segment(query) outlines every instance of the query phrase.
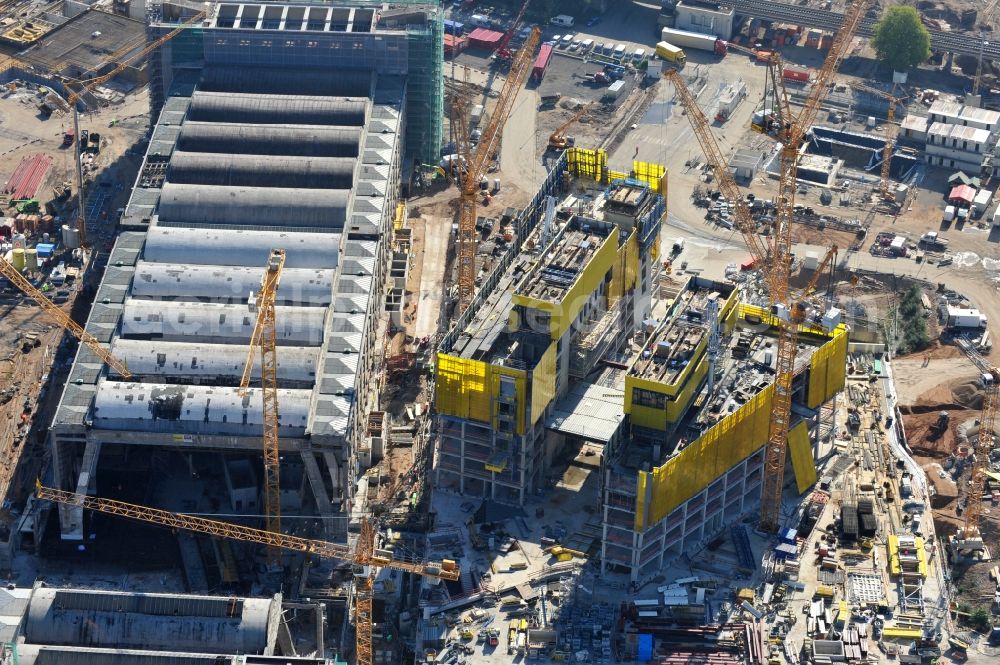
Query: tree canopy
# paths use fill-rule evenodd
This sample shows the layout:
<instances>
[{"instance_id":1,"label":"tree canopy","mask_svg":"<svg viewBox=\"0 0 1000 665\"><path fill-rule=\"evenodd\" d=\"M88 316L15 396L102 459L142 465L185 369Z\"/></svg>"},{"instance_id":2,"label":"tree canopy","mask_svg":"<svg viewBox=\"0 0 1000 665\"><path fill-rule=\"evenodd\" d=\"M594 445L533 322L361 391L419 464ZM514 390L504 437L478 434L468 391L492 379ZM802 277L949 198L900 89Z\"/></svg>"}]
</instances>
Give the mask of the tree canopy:
<instances>
[{"instance_id":1,"label":"tree canopy","mask_svg":"<svg viewBox=\"0 0 1000 665\"><path fill-rule=\"evenodd\" d=\"M930 56L930 34L921 22L919 14L915 8L908 6L890 6L875 25L872 44L880 61L890 66L896 71L903 71L926 61Z\"/></svg>"}]
</instances>

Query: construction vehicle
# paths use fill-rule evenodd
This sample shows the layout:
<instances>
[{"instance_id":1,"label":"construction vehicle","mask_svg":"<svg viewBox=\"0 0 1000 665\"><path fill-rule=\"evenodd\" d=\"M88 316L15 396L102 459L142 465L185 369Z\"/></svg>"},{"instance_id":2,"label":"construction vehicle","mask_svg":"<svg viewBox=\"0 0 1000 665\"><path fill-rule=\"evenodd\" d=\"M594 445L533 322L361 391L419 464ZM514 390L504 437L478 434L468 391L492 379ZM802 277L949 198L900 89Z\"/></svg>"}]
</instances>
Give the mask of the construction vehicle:
<instances>
[{"instance_id":1,"label":"construction vehicle","mask_svg":"<svg viewBox=\"0 0 1000 665\"><path fill-rule=\"evenodd\" d=\"M514 57L514 53L510 48L511 42L519 30L525 14L531 0L524 0L517 15L504 34L497 48L494 62L501 65L509 65Z\"/></svg>"},{"instance_id":2,"label":"construction vehicle","mask_svg":"<svg viewBox=\"0 0 1000 665\"><path fill-rule=\"evenodd\" d=\"M935 231L932 231L923 233L918 244L928 250L935 251L941 251L947 248L948 244L948 240L941 236Z\"/></svg>"},{"instance_id":3,"label":"construction vehicle","mask_svg":"<svg viewBox=\"0 0 1000 665\"><path fill-rule=\"evenodd\" d=\"M280 458L278 432L279 424L277 368L276 346L277 342L275 299L285 261L285 250L275 249L270 253L261 283L261 288L252 304L257 310L257 318L251 335L248 354L241 380L239 391L241 397L247 393L258 347L260 352L263 429L263 444L265 512L266 529L273 533L281 533L280 508ZM268 548L268 562L274 566L280 565L280 550L273 546Z\"/></svg>"},{"instance_id":4,"label":"construction vehicle","mask_svg":"<svg viewBox=\"0 0 1000 665\"><path fill-rule=\"evenodd\" d=\"M356 662L360 665L373 665L372 636L374 578L379 568L388 568L443 581L458 581L461 571L455 561L446 559L439 562L429 562L398 558L394 551L376 547L377 529L367 518L362 518L358 537L354 547L268 531L251 527L177 513L45 487L39 481L36 485L36 498L176 529L244 542L255 543L303 554L335 559L352 563L355 571L355 602Z\"/></svg>"},{"instance_id":5,"label":"construction vehicle","mask_svg":"<svg viewBox=\"0 0 1000 665\"><path fill-rule=\"evenodd\" d=\"M882 156L880 178L880 195L883 201L895 201L895 196L890 187L890 180L891 160L896 138L897 128L894 122L896 105L906 100L887 92L858 83L850 83L851 87L855 90L869 93L884 99L888 101L887 120L885 124L885 141Z\"/></svg>"},{"instance_id":6,"label":"construction vehicle","mask_svg":"<svg viewBox=\"0 0 1000 665\"><path fill-rule=\"evenodd\" d=\"M572 137L568 137L565 133L568 128L582 118L594 103L590 103L583 106L577 111L566 121L550 134L548 145L549 149L554 150L564 150L574 145L575 141Z\"/></svg>"},{"instance_id":7,"label":"construction vehicle","mask_svg":"<svg viewBox=\"0 0 1000 665\"><path fill-rule=\"evenodd\" d=\"M683 66L686 61L686 56L682 48L665 41L661 41L656 44L655 53L659 58L665 61L672 62L679 66Z\"/></svg>"},{"instance_id":8,"label":"construction vehicle","mask_svg":"<svg viewBox=\"0 0 1000 665\"><path fill-rule=\"evenodd\" d=\"M781 503L788 449L788 433L791 422L792 391L799 327L806 319L810 307L802 296L810 293L816 279L835 256L836 247L827 252L810 285L800 292L792 293L789 282L792 263L791 228L795 218L795 200L799 152L808 130L814 123L822 101L867 9L868 0L862 0L851 5L844 16L844 22L834 41L799 114L779 128L778 137L781 142L778 194L775 198L776 210L773 228L766 243L758 234L756 223L711 132L710 125L677 70L664 73L674 86L704 153L715 174L720 190L735 207L734 218L763 277L768 290L772 323L778 327L778 337L772 407L768 430L761 498L760 529L775 533L781 522Z\"/></svg>"},{"instance_id":9,"label":"construction vehicle","mask_svg":"<svg viewBox=\"0 0 1000 665\"><path fill-rule=\"evenodd\" d=\"M474 152L468 146L469 136L467 131L458 136L459 154L469 154L468 169L461 181L461 193L459 201L458 244L458 312L464 312L474 296L476 276L476 222L480 182L486 175L489 165L499 150L499 141L504 125L509 117L519 90L523 87L527 80L534 52L541 38L541 30L535 25L527 39L512 60L510 69L498 98L492 115ZM464 119L466 102L456 95L456 112L453 116L461 115Z\"/></svg>"},{"instance_id":10,"label":"construction vehicle","mask_svg":"<svg viewBox=\"0 0 1000 665\"><path fill-rule=\"evenodd\" d=\"M751 119L751 129L756 132L769 135L775 137L785 129L791 118L788 95L782 81L784 72L780 54L774 51L766 51L747 48L739 45L729 44L729 49L749 55L758 62L766 65L763 100Z\"/></svg>"}]
</instances>

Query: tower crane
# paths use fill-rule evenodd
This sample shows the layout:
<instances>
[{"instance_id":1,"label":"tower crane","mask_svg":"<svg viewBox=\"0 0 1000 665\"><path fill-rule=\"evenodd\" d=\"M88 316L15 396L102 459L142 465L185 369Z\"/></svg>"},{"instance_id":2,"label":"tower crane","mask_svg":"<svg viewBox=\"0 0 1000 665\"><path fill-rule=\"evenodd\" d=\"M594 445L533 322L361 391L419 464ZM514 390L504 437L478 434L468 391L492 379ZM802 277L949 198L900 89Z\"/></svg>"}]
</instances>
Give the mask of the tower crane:
<instances>
[{"instance_id":1,"label":"tower crane","mask_svg":"<svg viewBox=\"0 0 1000 665\"><path fill-rule=\"evenodd\" d=\"M890 188L890 172L892 153L895 146L895 135L896 131L894 122L896 106L906 99L860 83L851 83L850 85L853 89L875 95L888 101L887 122L885 126L885 144L883 150L881 165L880 194L881 198L886 201L894 201L895 198Z\"/></svg>"},{"instance_id":2,"label":"tower crane","mask_svg":"<svg viewBox=\"0 0 1000 665\"><path fill-rule=\"evenodd\" d=\"M75 136L74 142L78 213L77 222L81 244L87 247L86 224L83 191L82 166L81 162L79 116L77 105L82 95L96 87L114 78L129 66L145 57L182 32L204 18L205 12L199 12L174 29L148 44L142 49L121 62L108 72L95 78L79 81L79 90L74 90L67 88L70 92L65 100L72 110Z\"/></svg>"},{"instance_id":3,"label":"tower crane","mask_svg":"<svg viewBox=\"0 0 1000 665\"><path fill-rule=\"evenodd\" d=\"M438 580L457 581L461 571L455 561L445 559L437 563L399 557L394 551L376 548L377 528L365 518L361 521L360 533L354 548L344 545L279 533L236 524L178 513L45 487L39 481L36 485L36 498L167 527L239 541L261 544L275 548L349 562L355 566L356 591L355 601L356 651L358 665L373 665L372 634L374 578L378 568L389 568Z\"/></svg>"},{"instance_id":4,"label":"tower crane","mask_svg":"<svg viewBox=\"0 0 1000 665\"><path fill-rule=\"evenodd\" d=\"M991 452L997 432L997 415L1000 410L1000 369L993 367L982 373L985 380L989 376L985 389L979 431L975 448L975 460L971 474L971 480L966 501L964 525L956 540L959 550L981 550L983 546L979 525L982 513L983 495L985 488L986 473L989 469Z\"/></svg>"},{"instance_id":5,"label":"tower crane","mask_svg":"<svg viewBox=\"0 0 1000 665\"><path fill-rule=\"evenodd\" d=\"M476 215L479 184L493 155L499 148L499 138L512 109L518 92L527 80L534 52L540 40L541 30L535 25L524 44L515 55L490 120L470 161L461 183L461 193L459 201L458 258L458 308L460 312L467 308L474 295L476 272ZM469 141L469 136L458 136L458 141Z\"/></svg>"},{"instance_id":6,"label":"tower crane","mask_svg":"<svg viewBox=\"0 0 1000 665\"><path fill-rule=\"evenodd\" d=\"M267 530L273 533L281 533L280 507L280 458L278 432L279 422L276 344L277 344L275 299L285 261L285 250L275 249L270 253L256 300L257 316L251 336L248 354L241 380L239 391L240 396L246 396L258 346L260 351L263 433L263 451L265 486L265 517ZM280 550L276 547L268 547L268 562L276 565L280 563Z\"/></svg>"},{"instance_id":7,"label":"tower crane","mask_svg":"<svg viewBox=\"0 0 1000 665\"><path fill-rule=\"evenodd\" d=\"M761 265L778 334L773 400L765 454L765 463L761 501L760 528L773 533L780 525L782 492L787 455L787 440L791 417L792 383L794 375L799 325L806 320L806 303L790 290L791 254L791 229L794 213L798 155L807 132L814 122L822 101L866 11L869 0L858 0L850 5L832 46L799 113L777 132L780 148L780 170L774 229L766 245L756 233L755 225L745 209L747 205L737 203L736 216L738 225L755 259L764 259ZM666 74L675 87L701 146L720 181L720 190L736 203L742 199L709 128L709 124L677 72L671 70ZM824 265L831 260L832 250L824 257Z\"/></svg>"},{"instance_id":8,"label":"tower crane","mask_svg":"<svg viewBox=\"0 0 1000 665\"><path fill-rule=\"evenodd\" d=\"M593 106L593 101L583 106L553 132L548 139L548 148L555 150L564 150L572 145L572 141L565 135L565 131L576 122Z\"/></svg>"}]
</instances>

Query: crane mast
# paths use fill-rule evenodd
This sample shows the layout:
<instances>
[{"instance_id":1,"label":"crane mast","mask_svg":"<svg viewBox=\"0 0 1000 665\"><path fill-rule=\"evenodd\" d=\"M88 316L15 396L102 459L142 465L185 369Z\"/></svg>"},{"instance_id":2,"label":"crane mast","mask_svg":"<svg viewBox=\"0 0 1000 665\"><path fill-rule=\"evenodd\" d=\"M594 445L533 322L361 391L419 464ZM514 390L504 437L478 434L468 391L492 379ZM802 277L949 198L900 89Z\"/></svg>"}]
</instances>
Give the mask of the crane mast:
<instances>
[{"instance_id":1,"label":"crane mast","mask_svg":"<svg viewBox=\"0 0 1000 665\"><path fill-rule=\"evenodd\" d=\"M855 83L850 85L854 89L878 96L888 101L887 122L885 128L885 143L882 156L880 179L880 197L886 201L893 201L895 198L890 188L890 175L892 154L895 144L895 111L898 104L904 101L904 98L900 98L882 90L861 84Z\"/></svg>"},{"instance_id":2,"label":"crane mast","mask_svg":"<svg viewBox=\"0 0 1000 665\"><path fill-rule=\"evenodd\" d=\"M780 525L782 492L787 454L787 440L791 417L792 389L797 351L798 329L806 315L806 304L792 294L789 284L791 273L791 230L794 214L798 154L807 132L816 118L822 100L859 26L868 4L867 0L860 0L849 7L839 31L802 109L796 117L784 116L775 137L780 141L780 170L776 217L770 243L765 243L756 233L756 225L711 133L708 122L676 71L668 71L666 76L674 84L679 100L687 112L695 134L718 180L720 189L735 206L735 220L753 257L761 265L778 334L771 417L769 422L761 502L760 527L773 533ZM836 248L832 248L802 294L809 294L824 266L835 257Z\"/></svg>"},{"instance_id":3,"label":"crane mast","mask_svg":"<svg viewBox=\"0 0 1000 665\"><path fill-rule=\"evenodd\" d=\"M120 63L108 72L95 78L77 82L81 85L78 91L71 90L66 100L73 113L75 156L76 161L75 168L78 210L77 225L82 246L87 246L86 224L83 194L82 167L81 162L79 116L77 105L83 94L112 79L122 72L133 63L142 59L185 30L204 18L206 12L198 12L176 28L155 40L133 55ZM123 49L119 49L116 54L121 53Z\"/></svg>"},{"instance_id":4,"label":"crane mast","mask_svg":"<svg viewBox=\"0 0 1000 665\"><path fill-rule=\"evenodd\" d=\"M245 364L239 391L241 396L246 395L258 346L261 354L261 386L263 405L263 449L265 488L265 513L267 530L274 533L281 533L280 508L280 456L278 431L279 423L276 343L276 314L275 305L276 295L285 261L285 250L275 249L270 253L256 302L257 316L250 342L247 360ZM280 553L276 547L268 547L268 561L273 564L280 564Z\"/></svg>"},{"instance_id":5,"label":"crane mast","mask_svg":"<svg viewBox=\"0 0 1000 665\"><path fill-rule=\"evenodd\" d=\"M485 176L489 162L499 147L499 138L512 109L518 92L527 80L534 52L540 40L541 30L535 25L528 38L514 57L491 118L482 136L475 152L471 157L461 183L461 193L459 201L458 266L458 310L465 311L474 296L476 272L476 217L479 182ZM458 137L458 141L468 141L468 135Z\"/></svg>"},{"instance_id":6,"label":"crane mast","mask_svg":"<svg viewBox=\"0 0 1000 665\"><path fill-rule=\"evenodd\" d=\"M996 427L997 413L1000 408L1000 368L991 368L983 374L991 379L986 386L978 436L975 448L975 461L971 475L971 481L966 502L963 538L968 541L981 538L979 529L986 475L990 462L990 455L997 432Z\"/></svg>"}]
</instances>

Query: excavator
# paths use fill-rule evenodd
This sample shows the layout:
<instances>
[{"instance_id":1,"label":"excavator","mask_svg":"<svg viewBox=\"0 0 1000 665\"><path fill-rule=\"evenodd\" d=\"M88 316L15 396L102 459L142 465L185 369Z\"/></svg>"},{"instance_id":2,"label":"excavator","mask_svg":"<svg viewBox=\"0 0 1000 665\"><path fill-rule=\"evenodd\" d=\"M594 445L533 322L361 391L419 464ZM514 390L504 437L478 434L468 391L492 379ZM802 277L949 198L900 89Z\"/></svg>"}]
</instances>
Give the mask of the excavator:
<instances>
[{"instance_id":1,"label":"excavator","mask_svg":"<svg viewBox=\"0 0 1000 665\"><path fill-rule=\"evenodd\" d=\"M548 148L552 150L564 150L574 145L574 138L565 134L566 130L580 119L591 107L594 103L590 103L583 106L553 132L550 136L548 142Z\"/></svg>"}]
</instances>

